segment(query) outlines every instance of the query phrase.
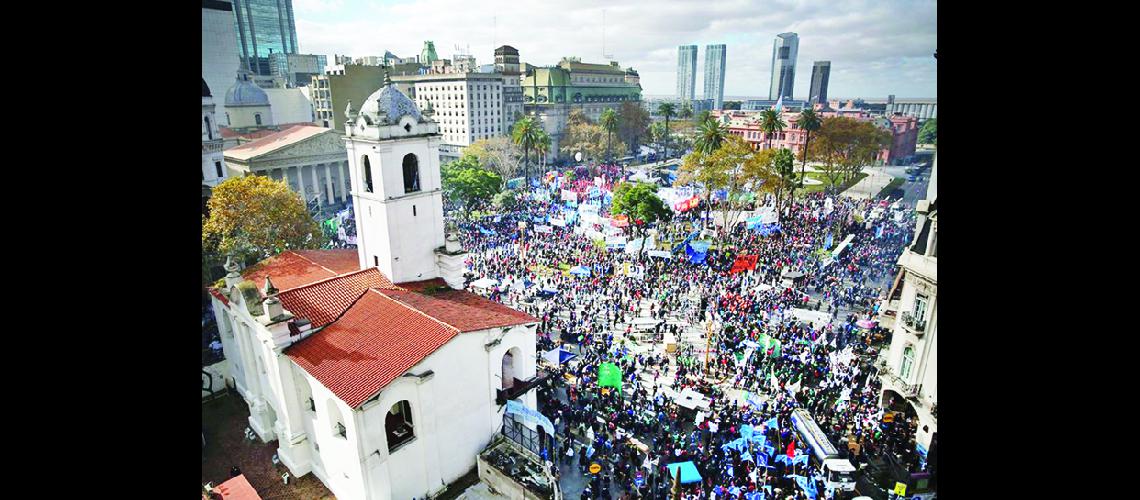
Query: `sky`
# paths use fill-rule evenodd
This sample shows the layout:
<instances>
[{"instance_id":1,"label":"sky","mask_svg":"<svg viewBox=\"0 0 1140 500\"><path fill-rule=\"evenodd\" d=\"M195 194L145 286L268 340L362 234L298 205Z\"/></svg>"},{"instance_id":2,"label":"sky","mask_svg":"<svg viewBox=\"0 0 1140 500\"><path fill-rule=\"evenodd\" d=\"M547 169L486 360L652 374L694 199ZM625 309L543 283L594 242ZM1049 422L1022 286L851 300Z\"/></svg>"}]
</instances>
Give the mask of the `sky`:
<instances>
[{"instance_id":1,"label":"sky","mask_svg":"<svg viewBox=\"0 0 1140 500\"><path fill-rule=\"evenodd\" d=\"M828 96L834 98L936 97L936 2L931 0L781 0L759 1L737 0L570 0L529 2L488 0L292 0L300 53L327 55L330 65L334 54L381 56L387 50L402 58L421 53L425 39L433 41L439 57L451 59L457 45L470 50L478 65L494 63L493 48L508 44L519 50L521 61L539 66L555 65L563 56L579 56L583 62L605 63L610 59L603 57L603 10L605 19L605 52L625 68L632 67L639 72L644 95L675 95L678 45L699 45L696 92L702 95L705 45L726 43L725 96L767 97L771 73L771 54L775 34L791 31L800 35L793 98L805 99L809 90L813 61L831 60Z\"/></svg>"}]
</instances>

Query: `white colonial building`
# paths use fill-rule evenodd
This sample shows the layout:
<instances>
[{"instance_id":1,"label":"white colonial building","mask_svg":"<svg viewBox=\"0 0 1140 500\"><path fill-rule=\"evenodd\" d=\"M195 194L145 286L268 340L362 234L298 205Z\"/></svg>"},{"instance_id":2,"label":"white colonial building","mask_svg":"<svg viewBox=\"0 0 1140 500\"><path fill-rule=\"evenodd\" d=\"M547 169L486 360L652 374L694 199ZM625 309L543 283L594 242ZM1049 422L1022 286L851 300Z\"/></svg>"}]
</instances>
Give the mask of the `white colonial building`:
<instances>
[{"instance_id":1,"label":"white colonial building","mask_svg":"<svg viewBox=\"0 0 1140 500\"><path fill-rule=\"evenodd\" d=\"M464 253L450 234L445 240L439 183L437 126L393 86L385 86L367 99L359 114L350 111L346 141L360 244L358 250L288 251L241 272L230 263L224 288L210 290L233 383L250 408L249 427L265 442L277 439L279 458L296 477L312 472L340 499L411 499L432 496L476 466L476 455L489 444L502 425L504 410L496 401L503 390L536 376L536 318L461 290ZM535 408L534 393L515 394L528 408Z\"/></svg>"},{"instance_id":2,"label":"white colonial building","mask_svg":"<svg viewBox=\"0 0 1140 500\"><path fill-rule=\"evenodd\" d=\"M249 71L241 68L237 73L236 81L226 92L224 104L225 110L224 123L227 127L235 129L244 129L268 126L276 124L271 111L271 106L268 95L252 81Z\"/></svg>"},{"instance_id":3,"label":"white colonial building","mask_svg":"<svg viewBox=\"0 0 1140 500\"><path fill-rule=\"evenodd\" d=\"M224 180L226 171L223 156L223 139L220 133L215 113L215 105L211 91L203 77L202 82L202 184L211 188Z\"/></svg>"},{"instance_id":4,"label":"white colonial building","mask_svg":"<svg viewBox=\"0 0 1140 500\"><path fill-rule=\"evenodd\" d=\"M935 160L926 200L920 200L917 205L918 216L916 237L899 258L901 276L891 294L888 307L896 316L890 348L879 370L882 387L882 404L884 408L898 405L904 401L914 412L918 419L916 442L925 450L929 450L932 439L937 430L937 216L935 175L937 164Z\"/></svg>"}]
</instances>

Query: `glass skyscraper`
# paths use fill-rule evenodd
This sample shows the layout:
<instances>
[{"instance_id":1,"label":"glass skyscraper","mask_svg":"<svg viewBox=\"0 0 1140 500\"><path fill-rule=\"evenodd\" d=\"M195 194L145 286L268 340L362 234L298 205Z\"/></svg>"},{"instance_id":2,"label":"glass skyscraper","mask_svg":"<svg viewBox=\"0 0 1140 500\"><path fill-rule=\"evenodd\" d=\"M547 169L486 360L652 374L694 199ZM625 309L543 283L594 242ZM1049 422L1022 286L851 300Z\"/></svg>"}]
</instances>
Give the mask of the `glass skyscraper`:
<instances>
[{"instance_id":1,"label":"glass skyscraper","mask_svg":"<svg viewBox=\"0 0 1140 500\"><path fill-rule=\"evenodd\" d=\"M296 54L298 50L292 0L233 0L236 30L238 37L239 53L243 66L249 69L252 74L271 76L272 70L269 59L270 53Z\"/></svg>"},{"instance_id":2,"label":"glass skyscraper","mask_svg":"<svg viewBox=\"0 0 1140 500\"><path fill-rule=\"evenodd\" d=\"M778 34L773 46L771 69L771 81L768 99L773 100L783 97L790 100L793 96L793 90L796 60L798 52L798 34L790 32Z\"/></svg>"},{"instance_id":3,"label":"glass skyscraper","mask_svg":"<svg viewBox=\"0 0 1140 500\"><path fill-rule=\"evenodd\" d=\"M816 61L813 65L809 102L814 103L827 102L827 91L830 68L830 61Z\"/></svg>"},{"instance_id":4,"label":"glass skyscraper","mask_svg":"<svg viewBox=\"0 0 1140 500\"><path fill-rule=\"evenodd\" d=\"M695 96L695 80L697 65L697 51L698 49L696 45L688 45L684 46L679 46L678 58L677 81L677 95L680 100L693 100Z\"/></svg>"},{"instance_id":5,"label":"glass skyscraper","mask_svg":"<svg viewBox=\"0 0 1140 500\"><path fill-rule=\"evenodd\" d=\"M704 99L712 101L713 109L720 110L723 106L725 69L726 61L726 44L719 44L717 45L707 45L704 73Z\"/></svg>"}]
</instances>

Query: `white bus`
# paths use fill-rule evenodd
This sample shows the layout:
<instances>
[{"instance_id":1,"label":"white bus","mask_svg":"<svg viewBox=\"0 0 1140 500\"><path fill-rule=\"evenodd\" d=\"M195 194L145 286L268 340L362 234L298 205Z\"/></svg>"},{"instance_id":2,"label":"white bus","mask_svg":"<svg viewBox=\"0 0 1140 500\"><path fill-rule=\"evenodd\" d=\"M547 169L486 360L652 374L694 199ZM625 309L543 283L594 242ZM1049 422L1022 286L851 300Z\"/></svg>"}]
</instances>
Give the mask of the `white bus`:
<instances>
[{"instance_id":1,"label":"white bus","mask_svg":"<svg viewBox=\"0 0 1140 500\"><path fill-rule=\"evenodd\" d=\"M811 458L821 469L825 478L825 487L829 490L837 490L845 492L854 491L856 485L854 476L855 468L847 459L840 458L837 450L831 443L808 412L802 409L792 411L791 420L794 428L799 436L807 445L811 452Z\"/></svg>"}]
</instances>

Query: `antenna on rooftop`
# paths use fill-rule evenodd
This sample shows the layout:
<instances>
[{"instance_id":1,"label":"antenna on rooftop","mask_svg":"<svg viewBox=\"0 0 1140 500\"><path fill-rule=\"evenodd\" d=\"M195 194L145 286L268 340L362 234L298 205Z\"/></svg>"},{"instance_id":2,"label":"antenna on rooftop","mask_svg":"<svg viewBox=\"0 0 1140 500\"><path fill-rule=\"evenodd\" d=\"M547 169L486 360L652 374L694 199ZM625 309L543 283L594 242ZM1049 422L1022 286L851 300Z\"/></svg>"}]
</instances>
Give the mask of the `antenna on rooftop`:
<instances>
[{"instance_id":1,"label":"antenna on rooftop","mask_svg":"<svg viewBox=\"0 0 1140 500\"><path fill-rule=\"evenodd\" d=\"M602 45L602 56L607 60L612 60L614 55L606 53L605 38L605 8L602 12L603 14L603 22Z\"/></svg>"}]
</instances>

